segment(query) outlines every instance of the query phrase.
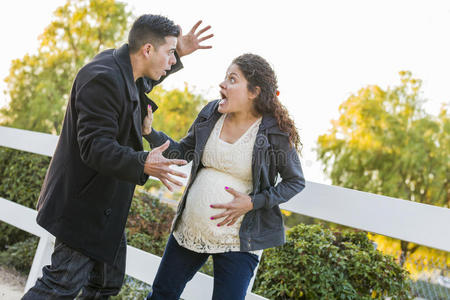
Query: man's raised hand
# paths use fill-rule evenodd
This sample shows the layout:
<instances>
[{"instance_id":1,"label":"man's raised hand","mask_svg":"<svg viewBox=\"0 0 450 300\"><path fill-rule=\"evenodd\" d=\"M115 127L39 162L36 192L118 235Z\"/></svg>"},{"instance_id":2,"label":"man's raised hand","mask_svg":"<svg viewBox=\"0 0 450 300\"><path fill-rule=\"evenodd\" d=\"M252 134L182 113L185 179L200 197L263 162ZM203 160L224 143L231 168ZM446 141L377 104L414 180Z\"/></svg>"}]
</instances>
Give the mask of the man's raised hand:
<instances>
[{"instance_id":1,"label":"man's raised hand","mask_svg":"<svg viewBox=\"0 0 450 300\"><path fill-rule=\"evenodd\" d=\"M187 161L179 159L169 159L165 158L162 154L169 146L170 142L168 139L164 144L154 149L150 152L147 157L144 168L144 173L159 179L172 193L174 186L182 187L182 183L171 176L174 175L179 177L186 178L187 176L186 174L177 171L170 168L170 165L179 165L179 166L187 164Z\"/></svg>"},{"instance_id":2,"label":"man's raised hand","mask_svg":"<svg viewBox=\"0 0 450 300\"><path fill-rule=\"evenodd\" d=\"M198 21L186 35L183 35L181 27L179 25L180 33L177 39L177 44L176 51L180 57L190 54L195 51L199 49L209 49L213 46L208 46L200 45L200 43L213 37L215 35L211 34L201 37L202 34L211 28L211 26L207 26L196 32L202 21Z\"/></svg>"}]
</instances>

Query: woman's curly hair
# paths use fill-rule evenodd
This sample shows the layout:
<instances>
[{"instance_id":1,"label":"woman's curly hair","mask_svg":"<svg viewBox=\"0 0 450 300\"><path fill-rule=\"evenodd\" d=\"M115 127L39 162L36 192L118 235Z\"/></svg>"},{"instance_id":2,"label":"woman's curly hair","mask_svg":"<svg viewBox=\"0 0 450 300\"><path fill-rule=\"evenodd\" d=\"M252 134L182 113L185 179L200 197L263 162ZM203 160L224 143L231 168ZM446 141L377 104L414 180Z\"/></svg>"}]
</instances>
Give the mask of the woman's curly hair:
<instances>
[{"instance_id":1,"label":"woman's curly hair","mask_svg":"<svg viewBox=\"0 0 450 300\"><path fill-rule=\"evenodd\" d=\"M257 86L260 88L260 93L254 101L254 107L257 112L262 115L268 113L272 114L276 119L279 127L282 131L288 133L291 146L294 145L297 151L300 151L302 146L298 132L293 120L291 119L287 110L283 104L279 100L277 94L277 79L274 71L267 61L265 59L258 55L248 53L239 56L234 59L232 63L237 65L249 83L247 87L250 92L255 92Z\"/></svg>"}]
</instances>

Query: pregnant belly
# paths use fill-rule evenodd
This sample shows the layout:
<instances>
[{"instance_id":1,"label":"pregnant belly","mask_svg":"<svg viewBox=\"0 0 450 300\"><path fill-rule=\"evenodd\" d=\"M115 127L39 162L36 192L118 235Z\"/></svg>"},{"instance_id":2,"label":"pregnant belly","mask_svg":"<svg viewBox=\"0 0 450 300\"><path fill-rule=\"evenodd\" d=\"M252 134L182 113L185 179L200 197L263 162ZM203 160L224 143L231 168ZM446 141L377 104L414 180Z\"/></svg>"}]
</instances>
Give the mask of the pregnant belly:
<instances>
[{"instance_id":1,"label":"pregnant belly","mask_svg":"<svg viewBox=\"0 0 450 300\"><path fill-rule=\"evenodd\" d=\"M248 194L252 190L251 181L245 181L212 168L202 168L198 174L188 193L185 210L183 214L190 217L188 218L195 218L197 222L205 222L212 225L211 216L218 214L224 211L224 209L216 209L210 208L210 204L222 204L231 202L234 197L225 190L225 186L231 187L237 191ZM215 220L214 223L218 223L222 220Z\"/></svg>"}]
</instances>

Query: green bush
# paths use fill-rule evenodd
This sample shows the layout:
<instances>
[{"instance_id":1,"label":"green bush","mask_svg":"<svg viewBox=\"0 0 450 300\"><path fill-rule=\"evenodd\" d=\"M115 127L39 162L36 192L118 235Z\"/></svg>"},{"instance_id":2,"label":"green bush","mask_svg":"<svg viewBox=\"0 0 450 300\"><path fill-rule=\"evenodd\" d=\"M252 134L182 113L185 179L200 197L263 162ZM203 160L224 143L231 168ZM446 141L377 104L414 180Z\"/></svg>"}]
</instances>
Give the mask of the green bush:
<instances>
[{"instance_id":1,"label":"green bush","mask_svg":"<svg viewBox=\"0 0 450 300\"><path fill-rule=\"evenodd\" d=\"M144 192L136 191L131 206L126 228L128 244L145 251L160 256L163 254L169 234L172 221L176 213L167 205L163 203L160 203L159 199Z\"/></svg>"},{"instance_id":2,"label":"green bush","mask_svg":"<svg viewBox=\"0 0 450 300\"><path fill-rule=\"evenodd\" d=\"M0 197L7 199L27 207L34 209L37 202L43 181L50 161L50 157L0 147ZM5 250L7 245L12 245L18 242L24 241L32 236L31 235L11 225L1 222L0 225L0 251Z\"/></svg>"},{"instance_id":3,"label":"green bush","mask_svg":"<svg viewBox=\"0 0 450 300\"><path fill-rule=\"evenodd\" d=\"M0 147L0 197L7 199L30 208L35 207L50 160L48 157ZM136 192L131 208L127 226L128 244L155 254L161 256L165 247L174 213L172 209L165 204L161 204L157 198L142 193ZM26 273L30 269L38 239L38 238L4 222L0 222L0 259L0 264L9 266Z\"/></svg>"},{"instance_id":4,"label":"green bush","mask_svg":"<svg viewBox=\"0 0 450 300\"><path fill-rule=\"evenodd\" d=\"M119 294L116 296L111 297L111 300L128 300L141 299L145 299L151 289L151 286L145 283L127 275L125 277L123 286Z\"/></svg>"},{"instance_id":5,"label":"green bush","mask_svg":"<svg viewBox=\"0 0 450 300\"><path fill-rule=\"evenodd\" d=\"M389 256L384 255L375 249L364 232L347 231L335 232L317 225L306 225L300 224L288 231L286 245L266 250L263 255L254 287L255 292L270 299L383 299L387 296L393 299L409 299L410 284L407 273Z\"/></svg>"},{"instance_id":6,"label":"green bush","mask_svg":"<svg viewBox=\"0 0 450 300\"><path fill-rule=\"evenodd\" d=\"M6 266L10 268L13 268L17 271L23 274L28 274L31 267L38 244L39 238L35 236L33 236L23 241L19 242L7 247L6 251L0 252L0 265Z\"/></svg>"},{"instance_id":7,"label":"green bush","mask_svg":"<svg viewBox=\"0 0 450 300\"><path fill-rule=\"evenodd\" d=\"M137 190L134 196L129 215L126 228L128 244L145 251L162 257L170 231L170 227L176 212L167 205L159 201L159 199L148 194ZM144 299L150 290L151 286L131 277L126 276L125 283L118 296L111 298L117 300L140 299Z\"/></svg>"}]
</instances>

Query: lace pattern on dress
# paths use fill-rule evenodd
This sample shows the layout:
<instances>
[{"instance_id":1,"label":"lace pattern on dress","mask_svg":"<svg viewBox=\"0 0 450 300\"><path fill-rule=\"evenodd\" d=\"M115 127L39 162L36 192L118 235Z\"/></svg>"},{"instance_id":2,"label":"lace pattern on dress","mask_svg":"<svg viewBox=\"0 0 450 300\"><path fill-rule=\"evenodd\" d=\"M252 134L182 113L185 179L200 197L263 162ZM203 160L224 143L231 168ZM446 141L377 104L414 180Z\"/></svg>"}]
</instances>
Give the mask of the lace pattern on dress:
<instances>
[{"instance_id":1,"label":"lace pattern on dress","mask_svg":"<svg viewBox=\"0 0 450 300\"><path fill-rule=\"evenodd\" d=\"M224 113L214 127L204 149L202 160L204 167L199 172L189 191L186 201L186 205L178 225L173 234L178 243L184 247L193 251L203 253L219 253L231 251L240 251L239 231L243 216L232 226L216 226L224 219L210 220L211 216L218 214L224 210L210 208L211 204L232 202L233 196L225 191L225 186L229 186L240 192L249 194L252 190L252 172L251 168L253 149L261 118L256 121L235 143L231 144L220 139L220 135L226 115ZM257 254L257 250L251 252Z\"/></svg>"}]
</instances>

